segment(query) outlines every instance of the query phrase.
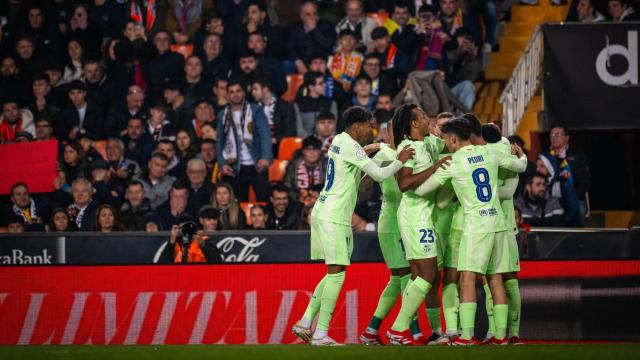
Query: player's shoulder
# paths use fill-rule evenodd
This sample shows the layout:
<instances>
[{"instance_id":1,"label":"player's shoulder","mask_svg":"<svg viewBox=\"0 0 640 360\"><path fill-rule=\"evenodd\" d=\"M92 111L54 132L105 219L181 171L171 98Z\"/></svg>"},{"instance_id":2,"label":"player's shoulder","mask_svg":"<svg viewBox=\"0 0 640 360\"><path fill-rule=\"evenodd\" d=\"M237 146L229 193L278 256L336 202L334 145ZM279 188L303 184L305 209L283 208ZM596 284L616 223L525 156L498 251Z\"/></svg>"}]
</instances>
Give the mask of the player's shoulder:
<instances>
[{"instance_id":1,"label":"player's shoulder","mask_svg":"<svg viewBox=\"0 0 640 360\"><path fill-rule=\"evenodd\" d=\"M414 141L410 139L403 139L399 145L398 144L398 149L401 149L405 147L406 146L410 146L414 145Z\"/></svg>"},{"instance_id":2,"label":"player's shoulder","mask_svg":"<svg viewBox=\"0 0 640 360\"><path fill-rule=\"evenodd\" d=\"M387 160L394 159L396 156L396 150L392 149L389 145L385 143L381 143L380 146L380 150L374 155L373 159L385 161Z\"/></svg>"}]
</instances>

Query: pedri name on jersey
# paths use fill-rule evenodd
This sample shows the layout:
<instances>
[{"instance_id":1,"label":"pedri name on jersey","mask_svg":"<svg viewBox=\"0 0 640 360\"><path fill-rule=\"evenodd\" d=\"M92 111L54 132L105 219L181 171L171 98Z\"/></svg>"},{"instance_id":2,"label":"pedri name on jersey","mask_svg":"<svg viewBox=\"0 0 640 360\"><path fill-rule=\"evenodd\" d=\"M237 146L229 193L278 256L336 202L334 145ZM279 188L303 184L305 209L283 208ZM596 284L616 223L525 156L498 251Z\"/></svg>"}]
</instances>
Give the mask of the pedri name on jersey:
<instances>
[{"instance_id":1,"label":"pedri name on jersey","mask_svg":"<svg viewBox=\"0 0 640 360\"><path fill-rule=\"evenodd\" d=\"M475 164L484 162L484 159L482 155L477 155L479 156L474 156L467 158L469 164Z\"/></svg>"}]
</instances>

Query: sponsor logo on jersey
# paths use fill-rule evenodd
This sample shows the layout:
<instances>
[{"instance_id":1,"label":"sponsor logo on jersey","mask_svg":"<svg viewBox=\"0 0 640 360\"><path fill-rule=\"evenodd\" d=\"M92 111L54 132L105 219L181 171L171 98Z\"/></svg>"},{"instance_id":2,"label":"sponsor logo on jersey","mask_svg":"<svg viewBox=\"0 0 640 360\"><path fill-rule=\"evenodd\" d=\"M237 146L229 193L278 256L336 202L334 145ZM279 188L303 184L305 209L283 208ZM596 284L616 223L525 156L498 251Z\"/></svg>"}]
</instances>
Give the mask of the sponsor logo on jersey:
<instances>
[{"instance_id":1,"label":"sponsor logo on jersey","mask_svg":"<svg viewBox=\"0 0 640 360\"><path fill-rule=\"evenodd\" d=\"M331 145L330 150L332 152L337 153L335 154L340 154L340 147L335 145Z\"/></svg>"},{"instance_id":2,"label":"sponsor logo on jersey","mask_svg":"<svg viewBox=\"0 0 640 360\"><path fill-rule=\"evenodd\" d=\"M497 215L497 211L495 208L492 208L488 209L483 209L479 211L480 216L495 216Z\"/></svg>"}]
</instances>

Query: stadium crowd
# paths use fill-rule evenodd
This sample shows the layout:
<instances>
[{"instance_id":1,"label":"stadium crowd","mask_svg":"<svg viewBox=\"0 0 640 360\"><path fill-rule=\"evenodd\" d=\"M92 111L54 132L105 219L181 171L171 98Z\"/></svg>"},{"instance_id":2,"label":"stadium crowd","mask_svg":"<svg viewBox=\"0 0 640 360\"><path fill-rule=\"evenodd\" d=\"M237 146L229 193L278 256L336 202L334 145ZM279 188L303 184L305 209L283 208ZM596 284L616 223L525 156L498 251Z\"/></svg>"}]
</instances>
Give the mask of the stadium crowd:
<instances>
[{"instance_id":1,"label":"stadium crowd","mask_svg":"<svg viewBox=\"0 0 640 360\"><path fill-rule=\"evenodd\" d=\"M430 117L442 112L466 113L474 107L476 81L482 74L482 55L495 49L496 2L478 1L300 1L298 20L285 27L278 25L271 0L132 0L42 1L9 0L0 5L0 143L55 140L59 143L58 175L53 193L31 195L26 184L17 182L2 203L2 226L11 231L169 231L182 214L190 214L206 230L265 229L284 230L309 229L309 212L322 189L327 168L326 154L334 136L344 128L340 114L354 104L373 112L378 125L391 119L395 107L407 102L418 102ZM589 167L584 155L570 147L567 129L558 125L551 130L551 148L523 175L516 203L524 223L535 226L579 226L588 209ZM380 186L372 182L361 190L354 220L356 230L374 230L381 201ZM279 154L284 139L294 137L304 139L293 156ZM289 163L274 183L269 169L284 159ZM634 12L625 1L611 0L624 6L625 17Z\"/></svg>"}]
</instances>

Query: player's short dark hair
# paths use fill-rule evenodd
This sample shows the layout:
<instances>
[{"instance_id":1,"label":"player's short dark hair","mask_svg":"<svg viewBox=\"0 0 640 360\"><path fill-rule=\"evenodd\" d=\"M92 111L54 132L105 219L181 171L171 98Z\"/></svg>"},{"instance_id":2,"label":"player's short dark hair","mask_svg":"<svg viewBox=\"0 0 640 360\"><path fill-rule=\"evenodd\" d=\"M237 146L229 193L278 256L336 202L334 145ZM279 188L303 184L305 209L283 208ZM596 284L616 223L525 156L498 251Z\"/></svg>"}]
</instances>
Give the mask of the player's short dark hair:
<instances>
[{"instance_id":1,"label":"player's short dark hair","mask_svg":"<svg viewBox=\"0 0 640 360\"><path fill-rule=\"evenodd\" d=\"M547 178L548 177L541 173L536 171L527 177L526 182L527 186L528 185L532 184L534 178L538 177L544 179L546 182Z\"/></svg>"},{"instance_id":2,"label":"player's short dark hair","mask_svg":"<svg viewBox=\"0 0 640 360\"><path fill-rule=\"evenodd\" d=\"M346 129L353 125L357 123L363 123L370 122L373 116L371 112L360 106L352 106L347 109L343 114L343 118Z\"/></svg>"},{"instance_id":3,"label":"player's short dark hair","mask_svg":"<svg viewBox=\"0 0 640 360\"><path fill-rule=\"evenodd\" d=\"M469 122L463 118L456 118L444 124L441 129L441 132L445 134L453 134L462 140L469 140L471 133Z\"/></svg>"},{"instance_id":4,"label":"player's short dark hair","mask_svg":"<svg viewBox=\"0 0 640 360\"><path fill-rule=\"evenodd\" d=\"M414 110L419 108L416 104L409 103L403 105L396 109L392 119L393 123L393 129L394 141L396 146L401 143L403 139L410 137L411 133L411 122L416 119L416 113Z\"/></svg>"},{"instance_id":5,"label":"player's short dark hair","mask_svg":"<svg viewBox=\"0 0 640 360\"><path fill-rule=\"evenodd\" d=\"M325 110L324 110L320 112L315 119L315 121L324 120L329 120L336 121L335 115L329 111Z\"/></svg>"},{"instance_id":6,"label":"player's short dark hair","mask_svg":"<svg viewBox=\"0 0 640 360\"><path fill-rule=\"evenodd\" d=\"M290 190L288 186L281 182L272 183L270 195L271 193L272 197L274 193L277 192L284 192L288 194L290 193Z\"/></svg>"},{"instance_id":7,"label":"player's short dark hair","mask_svg":"<svg viewBox=\"0 0 640 360\"><path fill-rule=\"evenodd\" d=\"M469 125L469 129L471 133L477 136L482 136L482 125L480 121L476 115L471 113L466 113L461 116L461 118L467 121Z\"/></svg>"},{"instance_id":8,"label":"player's short dark hair","mask_svg":"<svg viewBox=\"0 0 640 360\"><path fill-rule=\"evenodd\" d=\"M198 217L200 218L207 219L218 219L220 214L219 210L214 207L211 205L206 205L201 207L198 213Z\"/></svg>"},{"instance_id":9,"label":"player's short dark hair","mask_svg":"<svg viewBox=\"0 0 640 360\"><path fill-rule=\"evenodd\" d=\"M482 136L484 140L488 143L495 143L499 142L502 138L502 135L496 125L492 124L483 124L482 127Z\"/></svg>"}]
</instances>

